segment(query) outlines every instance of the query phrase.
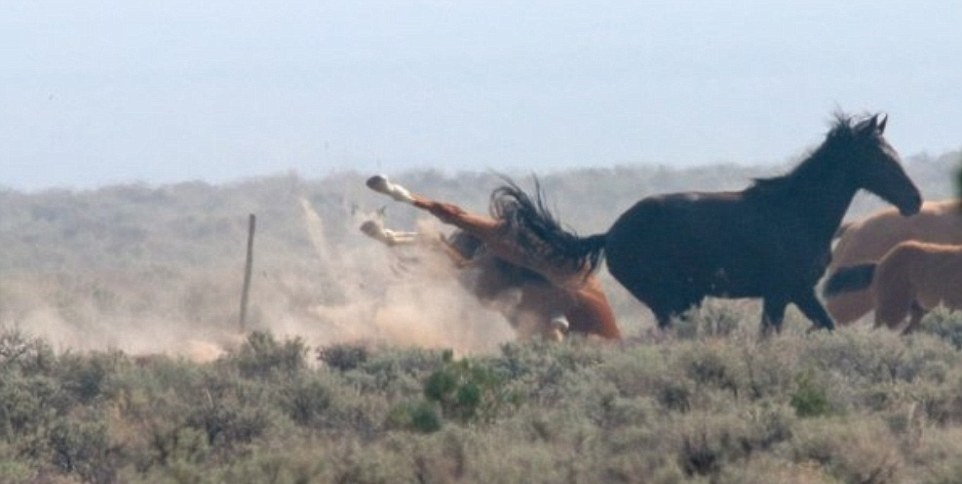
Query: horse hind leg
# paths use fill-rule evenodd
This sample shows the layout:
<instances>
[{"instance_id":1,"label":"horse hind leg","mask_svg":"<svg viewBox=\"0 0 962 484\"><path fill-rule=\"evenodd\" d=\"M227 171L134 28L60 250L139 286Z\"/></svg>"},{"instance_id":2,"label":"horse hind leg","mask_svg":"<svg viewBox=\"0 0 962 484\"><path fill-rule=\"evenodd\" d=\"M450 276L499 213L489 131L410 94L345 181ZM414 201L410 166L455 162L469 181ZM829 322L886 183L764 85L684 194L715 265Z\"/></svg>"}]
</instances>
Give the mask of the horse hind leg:
<instances>
[{"instance_id":1,"label":"horse hind leg","mask_svg":"<svg viewBox=\"0 0 962 484\"><path fill-rule=\"evenodd\" d=\"M915 302L915 298L911 290L906 283L887 284L880 279L874 289L876 302L875 327L886 326L893 330L897 329L912 311L912 307Z\"/></svg>"},{"instance_id":2,"label":"horse hind leg","mask_svg":"<svg viewBox=\"0 0 962 484\"><path fill-rule=\"evenodd\" d=\"M366 183L368 187L375 191L389 196L398 201L411 204L430 213L446 224L452 225L473 235L494 246L504 245L499 239L497 229L500 225L499 221L487 216L470 213L455 204L440 202L412 192L399 184L392 182L384 175L375 175L368 179Z\"/></svg>"},{"instance_id":3,"label":"horse hind leg","mask_svg":"<svg viewBox=\"0 0 962 484\"><path fill-rule=\"evenodd\" d=\"M921 305L918 301L913 301L910 307L909 314L910 312L910 320L908 325L902 330L902 334L905 335L913 332L918 329L923 318L929 311Z\"/></svg>"},{"instance_id":4,"label":"horse hind leg","mask_svg":"<svg viewBox=\"0 0 962 484\"><path fill-rule=\"evenodd\" d=\"M814 288L802 294L794 301L796 305L806 317L812 321L819 329L835 330L835 326L834 322L824 307L814 294Z\"/></svg>"}]
</instances>

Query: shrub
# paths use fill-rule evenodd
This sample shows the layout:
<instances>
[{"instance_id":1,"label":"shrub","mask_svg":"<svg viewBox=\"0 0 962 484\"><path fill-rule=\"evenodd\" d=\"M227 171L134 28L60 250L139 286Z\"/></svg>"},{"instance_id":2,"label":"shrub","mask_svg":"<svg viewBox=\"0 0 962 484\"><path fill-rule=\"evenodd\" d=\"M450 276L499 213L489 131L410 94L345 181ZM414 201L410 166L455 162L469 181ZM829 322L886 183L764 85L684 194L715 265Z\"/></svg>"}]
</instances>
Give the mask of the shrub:
<instances>
[{"instance_id":1,"label":"shrub","mask_svg":"<svg viewBox=\"0 0 962 484\"><path fill-rule=\"evenodd\" d=\"M0 326L0 376L9 370L29 375L48 372L53 368L56 358L52 349L47 343L40 339L31 339L21 331Z\"/></svg>"},{"instance_id":2,"label":"shrub","mask_svg":"<svg viewBox=\"0 0 962 484\"><path fill-rule=\"evenodd\" d=\"M919 332L928 333L932 334L944 340L952 345L957 349L962 349L962 312L951 312L941 307L928 314L922 322Z\"/></svg>"},{"instance_id":3,"label":"shrub","mask_svg":"<svg viewBox=\"0 0 962 484\"><path fill-rule=\"evenodd\" d=\"M266 377L276 373L285 373L290 374L298 372L306 367L305 356L308 348L300 337L279 344L270 333L256 331L251 333L246 342L232 359L244 376L251 377Z\"/></svg>"},{"instance_id":4,"label":"shrub","mask_svg":"<svg viewBox=\"0 0 962 484\"><path fill-rule=\"evenodd\" d=\"M322 361L329 367L343 372L357 368L368 360L368 351L365 346L350 344L342 344L319 349L317 351L318 360Z\"/></svg>"},{"instance_id":5,"label":"shrub","mask_svg":"<svg viewBox=\"0 0 962 484\"><path fill-rule=\"evenodd\" d=\"M815 382L814 371L810 371L801 373L797 376L797 387L791 395L790 405L795 409L796 414L800 417L815 417L827 415L831 412L831 407L824 387Z\"/></svg>"},{"instance_id":6,"label":"shrub","mask_svg":"<svg viewBox=\"0 0 962 484\"><path fill-rule=\"evenodd\" d=\"M442 367L431 374L424 383L424 395L428 400L439 403L444 416L465 422L475 420L489 420L495 417L504 405L511 402L510 392L505 391L504 378L495 368L482 362L469 359L463 359L459 361L448 361Z\"/></svg>"},{"instance_id":7,"label":"shrub","mask_svg":"<svg viewBox=\"0 0 962 484\"><path fill-rule=\"evenodd\" d=\"M386 428L391 429L410 430L425 433L432 433L441 429L443 425L442 420L435 406L437 405L422 399L417 401L405 401L395 404L388 413L385 423Z\"/></svg>"},{"instance_id":8,"label":"shrub","mask_svg":"<svg viewBox=\"0 0 962 484\"><path fill-rule=\"evenodd\" d=\"M187 416L187 424L206 433L208 444L212 447L222 447L228 450L239 444L243 444L251 442L256 438L262 435L269 426L271 417L269 406L248 404L234 395L223 395L216 398L211 398L206 405L200 405L193 408Z\"/></svg>"},{"instance_id":9,"label":"shrub","mask_svg":"<svg viewBox=\"0 0 962 484\"><path fill-rule=\"evenodd\" d=\"M55 465L65 473L75 473L83 480L89 482L110 482L114 480L116 473L116 465L113 461L118 451L110 445L105 424L100 421L90 422L61 419L54 424L47 435L52 458Z\"/></svg>"},{"instance_id":10,"label":"shrub","mask_svg":"<svg viewBox=\"0 0 962 484\"><path fill-rule=\"evenodd\" d=\"M281 404L291 419L297 424L311 426L320 424L326 411L330 409L332 398L332 390L326 382L315 377L313 378L300 378L294 381L292 386L285 389L281 398Z\"/></svg>"},{"instance_id":11,"label":"shrub","mask_svg":"<svg viewBox=\"0 0 962 484\"><path fill-rule=\"evenodd\" d=\"M903 463L896 440L882 421L871 418L842 418L832 417L809 419L800 422L795 426L794 435L790 442L795 462L801 463L812 461L820 465L831 475L843 482L879 483L900 482L900 470Z\"/></svg>"}]
</instances>

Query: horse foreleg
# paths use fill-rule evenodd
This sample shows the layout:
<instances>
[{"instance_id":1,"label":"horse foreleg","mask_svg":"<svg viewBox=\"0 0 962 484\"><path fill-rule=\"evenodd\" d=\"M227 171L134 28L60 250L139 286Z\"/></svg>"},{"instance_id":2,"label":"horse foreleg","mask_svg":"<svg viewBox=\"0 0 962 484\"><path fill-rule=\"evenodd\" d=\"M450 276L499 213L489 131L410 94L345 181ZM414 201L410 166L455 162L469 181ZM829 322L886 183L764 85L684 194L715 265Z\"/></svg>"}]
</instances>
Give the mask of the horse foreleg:
<instances>
[{"instance_id":1,"label":"horse foreleg","mask_svg":"<svg viewBox=\"0 0 962 484\"><path fill-rule=\"evenodd\" d=\"M912 302L910 309L910 319L908 325L903 329L901 334L906 335L918 329L923 318L929 311L920 305L917 300Z\"/></svg>"},{"instance_id":2,"label":"horse foreleg","mask_svg":"<svg viewBox=\"0 0 962 484\"><path fill-rule=\"evenodd\" d=\"M364 234L389 246L413 244L421 238L421 234L414 232L404 232L387 229L377 222L373 221L367 221L360 226L360 229Z\"/></svg>"},{"instance_id":3,"label":"horse foreleg","mask_svg":"<svg viewBox=\"0 0 962 484\"><path fill-rule=\"evenodd\" d=\"M824 307L815 296L814 289L811 289L803 294L794 301L803 314L814 323L818 328L831 330L835 330L835 325L831 317L827 312Z\"/></svg>"}]
</instances>

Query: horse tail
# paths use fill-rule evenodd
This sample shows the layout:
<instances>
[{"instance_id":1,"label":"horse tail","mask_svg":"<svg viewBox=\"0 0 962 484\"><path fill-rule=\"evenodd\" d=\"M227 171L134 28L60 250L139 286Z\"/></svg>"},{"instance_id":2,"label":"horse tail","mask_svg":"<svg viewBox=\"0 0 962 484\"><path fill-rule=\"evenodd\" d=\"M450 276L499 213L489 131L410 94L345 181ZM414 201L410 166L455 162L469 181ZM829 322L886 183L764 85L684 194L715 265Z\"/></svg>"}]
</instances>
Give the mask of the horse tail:
<instances>
[{"instance_id":1,"label":"horse tail","mask_svg":"<svg viewBox=\"0 0 962 484\"><path fill-rule=\"evenodd\" d=\"M823 289L823 296L827 297L834 296L841 293L850 292L864 289L870 286L873 280L878 263L866 263L857 265L844 267L840 269L829 277Z\"/></svg>"},{"instance_id":2,"label":"horse tail","mask_svg":"<svg viewBox=\"0 0 962 484\"><path fill-rule=\"evenodd\" d=\"M592 272L599 266L604 254L606 234L598 234L587 237L578 236L574 231L564 228L546 206L539 179L534 178L535 190L534 195L529 195L507 176L502 175L505 184L493 190L490 201L490 212L493 217L503 222L503 230L506 236L513 237L524 252L533 257L546 260L550 263L580 271Z\"/></svg>"}]
</instances>

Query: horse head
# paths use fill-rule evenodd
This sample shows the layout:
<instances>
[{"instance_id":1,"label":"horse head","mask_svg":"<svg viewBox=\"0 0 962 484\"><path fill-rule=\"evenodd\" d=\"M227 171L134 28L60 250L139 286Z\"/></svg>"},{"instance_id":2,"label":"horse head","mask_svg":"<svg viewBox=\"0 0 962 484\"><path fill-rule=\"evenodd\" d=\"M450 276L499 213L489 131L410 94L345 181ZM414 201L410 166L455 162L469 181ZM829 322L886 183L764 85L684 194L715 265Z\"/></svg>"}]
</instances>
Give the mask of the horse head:
<instances>
[{"instance_id":1,"label":"horse head","mask_svg":"<svg viewBox=\"0 0 962 484\"><path fill-rule=\"evenodd\" d=\"M899 154L884 138L884 131L887 124L887 116L881 117L877 114L854 124L842 118L832 134L844 141L842 149L848 152L842 159L848 164L848 172L856 186L877 195L898 208L903 217L917 214L922 204L922 198L918 189L907 175L902 166Z\"/></svg>"}]
</instances>

